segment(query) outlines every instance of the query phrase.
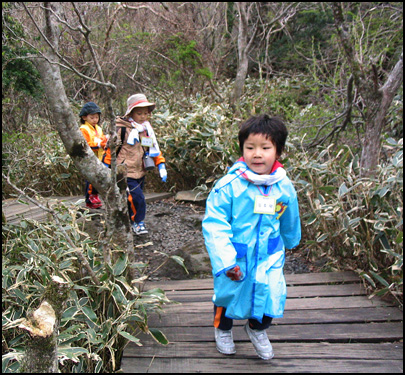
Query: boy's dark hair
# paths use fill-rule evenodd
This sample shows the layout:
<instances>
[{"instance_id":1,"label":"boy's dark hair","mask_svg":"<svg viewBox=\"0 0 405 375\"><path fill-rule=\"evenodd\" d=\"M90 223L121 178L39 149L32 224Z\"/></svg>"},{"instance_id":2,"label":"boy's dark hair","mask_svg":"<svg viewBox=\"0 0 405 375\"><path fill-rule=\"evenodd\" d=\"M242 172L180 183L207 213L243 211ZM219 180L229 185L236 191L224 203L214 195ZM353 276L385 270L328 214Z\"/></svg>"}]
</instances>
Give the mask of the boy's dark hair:
<instances>
[{"instance_id":1,"label":"boy's dark hair","mask_svg":"<svg viewBox=\"0 0 405 375\"><path fill-rule=\"evenodd\" d=\"M270 117L265 114L264 115L254 116L248 119L248 120L241 124L238 137L239 139L239 145L241 154L243 154L243 147L245 142L250 134L262 134L272 141L276 147L277 152L277 156L281 156L284 149L288 133L287 129L284 123L278 118L274 117Z\"/></svg>"}]
</instances>

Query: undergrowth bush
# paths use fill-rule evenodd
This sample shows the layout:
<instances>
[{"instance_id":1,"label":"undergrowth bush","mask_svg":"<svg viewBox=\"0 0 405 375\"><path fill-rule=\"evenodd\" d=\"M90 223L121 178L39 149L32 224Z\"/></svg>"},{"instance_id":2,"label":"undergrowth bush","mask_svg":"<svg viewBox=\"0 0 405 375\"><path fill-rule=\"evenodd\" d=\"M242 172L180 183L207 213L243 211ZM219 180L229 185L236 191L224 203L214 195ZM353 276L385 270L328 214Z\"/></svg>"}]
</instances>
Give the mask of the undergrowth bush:
<instances>
[{"instance_id":1,"label":"undergrowth bush","mask_svg":"<svg viewBox=\"0 0 405 375\"><path fill-rule=\"evenodd\" d=\"M22 190L27 189L34 190L44 196L65 196L75 194L82 194L84 190L84 182L66 151L57 132L50 130L44 130L46 126L42 124L32 125L26 133L12 133L2 132L2 166L4 173L8 174L15 185ZM9 185L2 179L2 199L12 196L13 192ZM28 190L26 190L28 194L32 193Z\"/></svg>"},{"instance_id":2,"label":"undergrowth bush","mask_svg":"<svg viewBox=\"0 0 405 375\"><path fill-rule=\"evenodd\" d=\"M330 258L326 270L349 269L357 271L371 286L374 292L379 295L391 294L402 304L403 286L403 221L402 217L403 199L403 148L402 139L398 142L390 137L383 146L390 150L390 159L378 166L376 175L372 177L361 177L359 170L359 156L353 153L348 146L338 147L336 151L333 145L319 150L315 153L297 152L286 160L289 174L296 186L300 204L304 244L313 260L323 257Z\"/></svg>"},{"instance_id":3,"label":"undergrowth bush","mask_svg":"<svg viewBox=\"0 0 405 375\"><path fill-rule=\"evenodd\" d=\"M128 281L128 257L116 247L117 260L111 267L104 263L101 249L83 230L83 220L92 220L89 214L78 212L77 207L60 204L56 208L62 227L49 222L39 223L33 220L23 220L19 225L3 224L2 237L2 339L3 352L2 372L17 372L22 358L29 335L17 327L27 315L38 307L49 291L52 276L58 276L69 284L69 293L66 305L61 308L61 316L58 332L58 355L60 371L66 373L114 372L119 370L123 351L127 343L132 342L141 346L138 336L141 331L151 334L158 342L166 344L167 340L160 331L148 326L148 318L152 312L159 312L162 304L169 302L162 290L155 289L144 292L140 289L145 263L134 264L139 270L139 280ZM67 232L76 245L84 254L101 285L94 284L71 246L64 235L63 230Z\"/></svg>"},{"instance_id":4,"label":"undergrowth bush","mask_svg":"<svg viewBox=\"0 0 405 375\"><path fill-rule=\"evenodd\" d=\"M236 159L239 147L237 140L238 124L230 114L229 110L226 106L215 103L206 105L195 101L193 112L184 114L172 113L168 110L163 113L154 113L153 122L159 136L160 146L164 153L169 171L168 175L169 181L175 190L191 189L197 186L205 186L226 173L226 167L232 164Z\"/></svg>"}]
</instances>

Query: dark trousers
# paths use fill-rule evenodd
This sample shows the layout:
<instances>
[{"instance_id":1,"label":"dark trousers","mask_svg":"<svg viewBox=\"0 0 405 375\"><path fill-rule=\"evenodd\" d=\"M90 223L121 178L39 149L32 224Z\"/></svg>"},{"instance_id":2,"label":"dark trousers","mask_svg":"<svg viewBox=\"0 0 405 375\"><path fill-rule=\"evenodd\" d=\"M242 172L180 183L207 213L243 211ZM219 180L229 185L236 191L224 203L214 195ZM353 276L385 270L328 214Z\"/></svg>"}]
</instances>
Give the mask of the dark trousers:
<instances>
[{"instance_id":1,"label":"dark trousers","mask_svg":"<svg viewBox=\"0 0 405 375\"><path fill-rule=\"evenodd\" d=\"M127 178L127 183L130 193L128 197L128 206L130 218L132 222L138 223L144 220L146 215L146 202L143 191L145 177L141 177L143 178L137 179Z\"/></svg>"},{"instance_id":2,"label":"dark trousers","mask_svg":"<svg viewBox=\"0 0 405 375\"><path fill-rule=\"evenodd\" d=\"M87 181L85 181L85 201L86 203L90 203L89 198L90 194L94 194L97 195L98 193L98 191Z\"/></svg>"},{"instance_id":3,"label":"dark trousers","mask_svg":"<svg viewBox=\"0 0 405 375\"><path fill-rule=\"evenodd\" d=\"M232 329L233 325L233 319L225 317L226 308L214 305L214 327L215 327L221 330L228 330ZM257 330L264 330L270 327L273 318L267 316L263 316L262 323L255 319L249 319L249 328Z\"/></svg>"}]
</instances>

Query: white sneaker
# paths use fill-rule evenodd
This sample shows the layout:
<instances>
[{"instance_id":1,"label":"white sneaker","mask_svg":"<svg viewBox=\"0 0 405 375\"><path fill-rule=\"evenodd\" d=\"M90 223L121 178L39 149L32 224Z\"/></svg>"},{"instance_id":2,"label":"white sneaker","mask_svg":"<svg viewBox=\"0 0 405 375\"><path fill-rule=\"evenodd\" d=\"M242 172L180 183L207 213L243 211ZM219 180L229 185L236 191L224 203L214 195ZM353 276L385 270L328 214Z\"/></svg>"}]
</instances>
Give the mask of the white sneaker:
<instances>
[{"instance_id":1,"label":"white sneaker","mask_svg":"<svg viewBox=\"0 0 405 375\"><path fill-rule=\"evenodd\" d=\"M249 327L249 323L247 323L244 328L253 344L257 354L261 359L268 360L274 357L272 346L268 338L265 330L254 330Z\"/></svg>"},{"instance_id":2,"label":"white sneaker","mask_svg":"<svg viewBox=\"0 0 405 375\"><path fill-rule=\"evenodd\" d=\"M216 347L219 352L223 354L229 355L234 354L236 353L235 344L234 345L232 330L222 330L215 328L215 333Z\"/></svg>"},{"instance_id":3,"label":"white sneaker","mask_svg":"<svg viewBox=\"0 0 405 375\"><path fill-rule=\"evenodd\" d=\"M132 226L133 230L136 235L148 234L148 232L143 222L139 222L141 223L133 223Z\"/></svg>"}]
</instances>

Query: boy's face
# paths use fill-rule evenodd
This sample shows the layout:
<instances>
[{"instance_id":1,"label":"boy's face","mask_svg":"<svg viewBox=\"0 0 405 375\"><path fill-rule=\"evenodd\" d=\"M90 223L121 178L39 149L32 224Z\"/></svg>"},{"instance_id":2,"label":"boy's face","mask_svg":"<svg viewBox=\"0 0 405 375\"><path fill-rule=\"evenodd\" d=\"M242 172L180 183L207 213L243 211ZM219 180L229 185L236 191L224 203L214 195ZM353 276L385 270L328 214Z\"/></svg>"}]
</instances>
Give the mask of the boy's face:
<instances>
[{"instance_id":1,"label":"boy's face","mask_svg":"<svg viewBox=\"0 0 405 375\"><path fill-rule=\"evenodd\" d=\"M141 124L149 119L150 115L150 113L148 107L138 107L133 109L130 115L134 121L140 124Z\"/></svg>"},{"instance_id":2,"label":"boy's face","mask_svg":"<svg viewBox=\"0 0 405 375\"><path fill-rule=\"evenodd\" d=\"M93 126L97 125L99 121L100 117L98 113L93 113L95 114L90 114L82 117L83 120L88 122L89 123Z\"/></svg>"},{"instance_id":3,"label":"boy's face","mask_svg":"<svg viewBox=\"0 0 405 375\"><path fill-rule=\"evenodd\" d=\"M277 158L277 149L274 143L268 138L262 134L250 134L244 143L243 148L243 155L244 159L250 170L260 175L265 174L270 174L272 169L273 165Z\"/></svg>"}]
</instances>

